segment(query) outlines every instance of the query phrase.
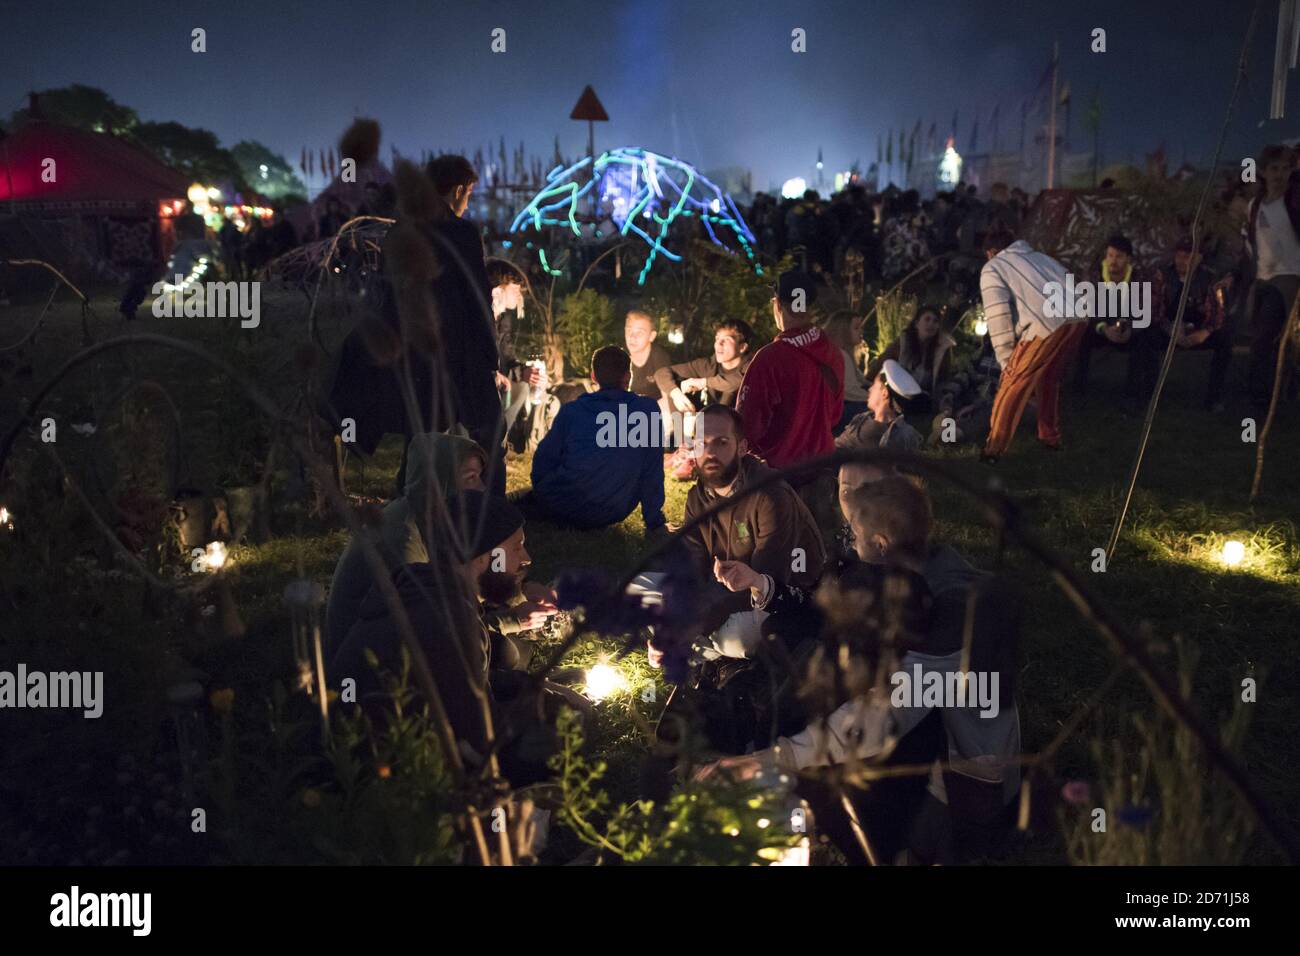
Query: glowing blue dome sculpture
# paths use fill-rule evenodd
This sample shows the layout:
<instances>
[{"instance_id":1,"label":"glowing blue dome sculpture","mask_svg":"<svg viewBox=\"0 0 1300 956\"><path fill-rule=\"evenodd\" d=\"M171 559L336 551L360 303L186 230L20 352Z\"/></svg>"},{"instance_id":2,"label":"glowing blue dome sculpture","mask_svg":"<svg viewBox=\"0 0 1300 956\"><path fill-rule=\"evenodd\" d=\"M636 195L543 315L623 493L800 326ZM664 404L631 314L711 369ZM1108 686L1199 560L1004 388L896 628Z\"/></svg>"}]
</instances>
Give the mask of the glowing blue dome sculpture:
<instances>
[{"instance_id":1,"label":"glowing blue dome sculpture","mask_svg":"<svg viewBox=\"0 0 1300 956\"><path fill-rule=\"evenodd\" d=\"M637 147L623 147L604 152L593 161L590 155L568 167L558 166L548 174L546 185L517 214L510 227L511 232L541 231L544 226L565 226L579 239L603 239L602 224L608 222L624 237L630 233L645 241L650 250L637 281L642 286L658 254L676 262L682 257L663 245L672 224L678 217L699 217L711 241L733 253L746 255L758 273L763 272L752 251L755 238L731 197L686 162ZM579 222L579 213L584 203L595 204L595 214ZM548 273L558 274L549 264L544 248L538 248L539 261ZM582 171L592 165L591 175L583 177Z\"/></svg>"}]
</instances>

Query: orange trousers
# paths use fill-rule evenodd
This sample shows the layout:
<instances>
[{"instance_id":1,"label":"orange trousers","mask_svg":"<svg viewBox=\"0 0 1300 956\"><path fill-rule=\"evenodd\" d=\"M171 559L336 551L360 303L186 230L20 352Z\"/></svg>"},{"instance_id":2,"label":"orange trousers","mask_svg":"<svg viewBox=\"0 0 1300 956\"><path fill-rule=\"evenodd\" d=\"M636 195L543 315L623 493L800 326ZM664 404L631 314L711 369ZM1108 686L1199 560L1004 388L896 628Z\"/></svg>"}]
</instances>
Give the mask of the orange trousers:
<instances>
[{"instance_id":1,"label":"orange trousers","mask_svg":"<svg viewBox=\"0 0 1300 956\"><path fill-rule=\"evenodd\" d=\"M1002 373L992 412L989 434L984 447L984 454L995 457L1002 455L1010 446L1030 396L1037 393L1037 429L1039 440L1051 445L1060 444L1059 409L1060 385L1067 365L1080 344L1088 323L1082 321L1073 321L1063 325L1046 338L1019 342Z\"/></svg>"}]
</instances>

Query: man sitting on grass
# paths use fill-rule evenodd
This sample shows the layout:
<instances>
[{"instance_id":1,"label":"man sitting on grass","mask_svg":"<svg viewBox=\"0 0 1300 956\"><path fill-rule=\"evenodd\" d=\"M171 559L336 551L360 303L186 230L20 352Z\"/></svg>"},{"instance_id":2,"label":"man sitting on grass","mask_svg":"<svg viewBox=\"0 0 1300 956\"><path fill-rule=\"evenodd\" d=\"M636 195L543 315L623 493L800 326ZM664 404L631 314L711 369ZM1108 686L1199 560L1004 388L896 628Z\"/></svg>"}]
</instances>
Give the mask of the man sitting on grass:
<instances>
[{"instance_id":1,"label":"man sitting on grass","mask_svg":"<svg viewBox=\"0 0 1300 956\"><path fill-rule=\"evenodd\" d=\"M546 762L554 742L550 728L537 724L537 699L527 691L526 675L517 670L519 659L500 660L509 647L494 646L483 613L486 606L506 602L518 591L530 559L525 546L524 517L507 500L468 490L451 501L448 511L451 540L430 548L427 562L404 565L395 572L392 584L426 658L439 695L464 756L472 764L483 762L488 744L486 702L498 740L509 741L501 751L503 772L515 787L548 777ZM386 719L389 700L386 679L402 674L405 649L395 617L379 585L373 586L360 606L359 615L328 669L330 686L342 689L344 680L355 680L356 702L378 720ZM584 707L571 691L547 683L543 690ZM458 579L469 583L467 592L450 584ZM368 650L378 659L378 669L367 663Z\"/></svg>"},{"instance_id":2,"label":"man sitting on grass","mask_svg":"<svg viewBox=\"0 0 1300 956\"><path fill-rule=\"evenodd\" d=\"M442 433L429 433L416 436L409 445L403 495L391 500L381 511L378 526L364 531L380 552L390 573L407 564L422 564L429 560L421 526L425 520L428 495L434 494L449 502L462 491L485 491L483 479L487 458L482 448L467 437ZM329 660L339 649L358 618L360 606L375 582L359 541L351 540L337 563L327 600L324 656ZM534 582L524 583L522 593L509 596L501 605L486 612L489 628L503 643L522 631L536 629L554 612L551 589Z\"/></svg>"},{"instance_id":3,"label":"man sitting on grass","mask_svg":"<svg viewBox=\"0 0 1300 956\"><path fill-rule=\"evenodd\" d=\"M583 529L601 528L623 521L640 505L647 535L657 534L665 527L662 431L657 401L630 392L631 366L628 354L614 345L596 350L592 358L592 378L600 388L562 406L549 433L538 446L532 465L532 491L517 500L527 516Z\"/></svg>"},{"instance_id":4,"label":"man sitting on grass","mask_svg":"<svg viewBox=\"0 0 1300 956\"><path fill-rule=\"evenodd\" d=\"M781 582L811 585L820 577L827 557L815 520L794 490L784 481L776 481L707 519L684 534L684 544L702 580L712 582L703 599L700 631L711 636L713 656L750 657L761 638L762 611L755 611L746 594L736 595L713 581L715 562L740 560ZM731 497L739 497L744 489L772 474L772 470L750 454L739 414L725 405L709 405L701 412L697 421L696 455L699 479L688 495L685 513L686 526L712 506ZM651 662L655 664L658 654L651 647Z\"/></svg>"},{"instance_id":5,"label":"man sitting on grass","mask_svg":"<svg viewBox=\"0 0 1300 956\"><path fill-rule=\"evenodd\" d=\"M664 396L668 397L676 411L683 414L695 414L698 406L690 399L691 394L706 395L709 403L734 406L751 357L750 349L754 336L753 330L743 320L727 320L716 327L713 355L694 359L689 362L661 367L655 372L655 381Z\"/></svg>"},{"instance_id":6,"label":"man sitting on grass","mask_svg":"<svg viewBox=\"0 0 1300 956\"><path fill-rule=\"evenodd\" d=\"M918 451L924 442L921 436L903 417L909 402L924 393L912 375L899 363L891 359L886 360L868 392L868 411L855 417L835 440L836 448L869 447L880 447L903 451Z\"/></svg>"}]
</instances>

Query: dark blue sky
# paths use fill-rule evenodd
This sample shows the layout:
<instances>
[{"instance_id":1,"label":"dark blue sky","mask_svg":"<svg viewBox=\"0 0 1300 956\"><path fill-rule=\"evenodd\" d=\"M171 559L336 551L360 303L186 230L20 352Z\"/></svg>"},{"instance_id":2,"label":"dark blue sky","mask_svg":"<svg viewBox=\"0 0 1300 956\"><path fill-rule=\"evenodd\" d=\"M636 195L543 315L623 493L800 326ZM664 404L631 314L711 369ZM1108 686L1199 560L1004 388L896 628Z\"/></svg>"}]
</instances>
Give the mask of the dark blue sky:
<instances>
[{"instance_id":1,"label":"dark blue sky","mask_svg":"<svg viewBox=\"0 0 1300 956\"><path fill-rule=\"evenodd\" d=\"M806 174L822 145L829 170L874 161L878 135L921 120L946 132L957 110L960 150L979 114L981 149L989 147L991 109L999 102L1003 142L1018 138L1019 102L1033 90L1049 61L1053 38L1061 40L1062 74L1072 89L1074 144L1083 148L1086 101L1099 89L1104 107L1102 144L1105 161L1137 160L1164 140L1171 161L1208 161L1217 135L1250 9L1248 0L638 0L600 3L559 0L408 2L74 2L7 3L0 38L0 114L24 104L26 91L79 82L100 87L150 120L172 119L213 130L227 146L245 137L263 141L297 164L301 148L332 145L353 114L373 115L384 126L384 157L393 142L407 155L425 148L473 148L500 135L548 158L555 133L568 154L585 147L586 127L566 118L584 84L593 83L612 119L597 126L597 146L642 145L688 159L703 168L748 165L759 188ZM1271 139L1300 135L1300 77L1291 75L1289 120L1259 124L1267 112L1277 13L1277 0L1263 0L1248 77L1228 141L1232 163ZM490 53L490 32L497 26L507 29L507 53ZM190 29L207 29L208 53L190 53ZM1093 27L1107 29L1108 53L1088 51ZM793 27L807 30L808 53L790 52Z\"/></svg>"}]
</instances>

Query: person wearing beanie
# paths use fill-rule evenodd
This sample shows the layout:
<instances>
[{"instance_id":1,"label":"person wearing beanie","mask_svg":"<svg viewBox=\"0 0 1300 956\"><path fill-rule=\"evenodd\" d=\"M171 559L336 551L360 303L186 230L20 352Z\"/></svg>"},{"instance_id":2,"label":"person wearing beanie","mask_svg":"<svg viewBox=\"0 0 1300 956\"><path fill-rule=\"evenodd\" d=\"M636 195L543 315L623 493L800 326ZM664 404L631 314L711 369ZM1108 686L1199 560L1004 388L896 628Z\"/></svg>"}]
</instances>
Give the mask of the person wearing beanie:
<instances>
[{"instance_id":1,"label":"person wearing beanie","mask_svg":"<svg viewBox=\"0 0 1300 956\"><path fill-rule=\"evenodd\" d=\"M470 489L451 499L446 508L445 538L435 545L425 540L428 561L403 565L394 574L392 583L423 650L454 733L469 763L481 762L489 744L482 698L487 697L498 737L517 740L518 747L506 747L501 754L504 773L516 787L546 777L545 758L552 736L549 731L529 732L512 730L511 718L499 705L524 691L519 673L499 666L483 615L484 605L506 602L517 593L530 558L525 547L524 516L505 499ZM403 644L394 615L379 587L374 585L360 606L358 618L331 663L328 674L331 687L342 689L344 680L355 680L355 701L376 718L385 720L389 696L385 681L403 673ZM367 650L377 658L378 669L368 665ZM448 587L458 576L468 587Z\"/></svg>"},{"instance_id":2,"label":"person wearing beanie","mask_svg":"<svg viewBox=\"0 0 1300 956\"><path fill-rule=\"evenodd\" d=\"M376 545L390 572L404 565L428 562L428 554L418 525L424 514L423 503L431 492L444 499L464 490L484 490L483 475L486 464L486 453L468 437L442 433L427 433L413 438L408 449L408 467L404 476L403 493L386 504L380 513L378 525L366 528L364 534ZM337 563L328 596L324 651L327 661L339 649L358 616L360 606L374 582L359 540L351 539Z\"/></svg>"}]
</instances>

